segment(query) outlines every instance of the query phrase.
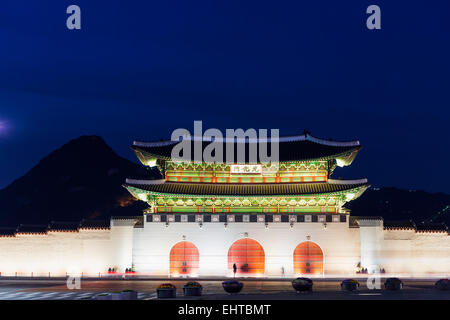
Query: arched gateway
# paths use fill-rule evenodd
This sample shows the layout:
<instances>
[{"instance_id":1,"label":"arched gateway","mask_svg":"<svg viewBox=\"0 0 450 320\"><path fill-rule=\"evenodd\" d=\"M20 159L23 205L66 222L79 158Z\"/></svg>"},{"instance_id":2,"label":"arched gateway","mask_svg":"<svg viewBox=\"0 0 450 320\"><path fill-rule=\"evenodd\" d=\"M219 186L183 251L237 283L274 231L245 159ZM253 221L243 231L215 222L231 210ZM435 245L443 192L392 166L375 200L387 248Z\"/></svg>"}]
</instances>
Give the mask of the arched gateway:
<instances>
[{"instance_id":1,"label":"arched gateway","mask_svg":"<svg viewBox=\"0 0 450 320\"><path fill-rule=\"evenodd\" d=\"M323 253L321 249L317 244L310 241L306 241L299 244L294 251L293 259L294 261L294 273L299 274L323 274Z\"/></svg>"},{"instance_id":2,"label":"arched gateway","mask_svg":"<svg viewBox=\"0 0 450 320\"><path fill-rule=\"evenodd\" d=\"M228 268L229 272L233 273L233 265L236 264L237 270L236 274L241 276L263 274L265 270L265 255L263 247L256 241L252 239L245 238L235 241L231 246L228 252Z\"/></svg>"},{"instance_id":3,"label":"arched gateway","mask_svg":"<svg viewBox=\"0 0 450 320\"><path fill-rule=\"evenodd\" d=\"M197 248L192 242L183 241L178 243L173 246L170 252L170 275L194 275L198 274L199 264L199 252Z\"/></svg>"}]
</instances>

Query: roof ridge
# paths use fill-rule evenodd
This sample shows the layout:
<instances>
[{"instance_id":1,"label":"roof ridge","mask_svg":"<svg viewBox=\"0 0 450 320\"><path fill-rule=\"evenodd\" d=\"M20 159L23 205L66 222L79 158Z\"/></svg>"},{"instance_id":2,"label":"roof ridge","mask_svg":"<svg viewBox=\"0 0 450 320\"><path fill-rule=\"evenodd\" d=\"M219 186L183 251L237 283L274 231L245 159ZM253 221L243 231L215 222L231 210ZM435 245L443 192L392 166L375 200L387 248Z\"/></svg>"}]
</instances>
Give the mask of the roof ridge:
<instances>
[{"instance_id":1,"label":"roof ridge","mask_svg":"<svg viewBox=\"0 0 450 320\"><path fill-rule=\"evenodd\" d=\"M137 179L132 179L126 178L126 179L125 183L130 184L138 184L149 185L162 184L166 182L166 180L164 179L158 179L150 180L152 179L147 180Z\"/></svg>"},{"instance_id":2,"label":"roof ridge","mask_svg":"<svg viewBox=\"0 0 450 320\"><path fill-rule=\"evenodd\" d=\"M363 184L368 183L368 179L366 178L362 178L360 179L345 180L337 179L329 179L328 178L327 183L334 184Z\"/></svg>"}]
</instances>

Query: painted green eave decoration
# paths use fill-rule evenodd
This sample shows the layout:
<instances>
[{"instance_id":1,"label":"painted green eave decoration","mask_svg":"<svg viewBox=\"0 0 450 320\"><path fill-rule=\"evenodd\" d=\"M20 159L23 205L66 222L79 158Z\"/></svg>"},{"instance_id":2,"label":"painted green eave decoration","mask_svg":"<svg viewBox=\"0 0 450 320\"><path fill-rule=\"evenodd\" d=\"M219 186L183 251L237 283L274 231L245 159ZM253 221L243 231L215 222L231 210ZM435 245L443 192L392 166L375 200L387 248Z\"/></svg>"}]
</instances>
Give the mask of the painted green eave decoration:
<instances>
[{"instance_id":1,"label":"painted green eave decoration","mask_svg":"<svg viewBox=\"0 0 450 320\"><path fill-rule=\"evenodd\" d=\"M370 185L366 184L358 186L354 186L343 190L327 192L296 193L298 194L291 193L287 194L286 193L260 194L225 194L213 193L209 194L189 193L167 192L154 191L144 188L127 184L123 185L135 197L142 200L139 196L140 194L144 194L152 196L174 197L181 198L255 198L264 197L271 198L278 197L282 198L303 197L314 197L321 196L325 197L334 196L342 196L347 197L347 195L352 195L348 201L358 198ZM184 183L175 183L179 185Z\"/></svg>"}]
</instances>

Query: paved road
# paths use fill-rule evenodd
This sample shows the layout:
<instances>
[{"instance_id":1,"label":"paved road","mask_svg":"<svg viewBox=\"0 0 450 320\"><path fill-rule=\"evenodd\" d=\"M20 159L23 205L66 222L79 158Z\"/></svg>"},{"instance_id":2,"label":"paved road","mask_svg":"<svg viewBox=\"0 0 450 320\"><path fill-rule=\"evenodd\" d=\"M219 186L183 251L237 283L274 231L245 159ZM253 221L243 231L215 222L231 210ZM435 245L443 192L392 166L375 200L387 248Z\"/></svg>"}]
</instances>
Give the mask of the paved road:
<instances>
[{"instance_id":1,"label":"paved road","mask_svg":"<svg viewBox=\"0 0 450 320\"><path fill-rule=\"evenodd\" d=\"M264 300L321 299L441 299L450 300L450 291L444 292L438 291L433 287L435 280L404 280L404 289L399 292L390 292L383 290L368 290L364 281L360 281L361 285L360 291L356 293L345 293L340 291L340 280L314 280L314 292L310 294L298 294L293 291L290 281L243 280L245 289L238 295L229 295L224 293L221 285L221 281L196 279L204 286L202 297L190 299L200 299L204 300L217 299L233 300L238 299ZM131 289L137 291L139 299L156 299L156 287L163 282L170 282L178 287L178 299L183 299L181 288L187 280L172 280L108 280L95 281L89 280L82 280L80 290L68 290L64 280L0 280L0 300L76 300L89 298L99 293Z\"/></svg>"},{"instance_id":2,"label":"paved road","mask_svg":"<svg viewBox=\"0 0 450 320\"><path fill-rule=\"evenodd\" d=\"M90 299L98 293L95 292L77 292L79 291L71 292L24 292L18 291L12 292L0 292L0 300L77 300ZM151 299L156 297L156 294L146 293L138 293L138 299L141 300Z\"/></svg>"}]
</instances>

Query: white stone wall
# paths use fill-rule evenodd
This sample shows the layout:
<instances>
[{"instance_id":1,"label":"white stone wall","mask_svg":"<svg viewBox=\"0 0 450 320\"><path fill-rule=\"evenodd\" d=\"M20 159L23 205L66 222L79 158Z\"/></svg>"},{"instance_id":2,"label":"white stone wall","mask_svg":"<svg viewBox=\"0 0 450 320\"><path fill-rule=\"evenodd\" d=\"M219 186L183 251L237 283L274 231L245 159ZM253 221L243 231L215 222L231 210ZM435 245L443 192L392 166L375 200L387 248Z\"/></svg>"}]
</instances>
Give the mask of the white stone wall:
<instances>
[{"instance_id":1,"label":"white stone wall","mask_svg":"<svg viewBox=\"0 0 450 320\"><path fill-rule=\"evenodd\" d=\"M324 271L326 276L340 275L353 273L356 265L360 258L359 233L358 229L349 228L347 223L329 223L325 230L322 223L294 223L292 229L288 223L269 223L267 229L264 223L229 223L225 229L224 223L204 223L201 229L198 223L172 223L168 224L156 222L146 222L143 229L135 229L135 238L133 248L133 261L137 270L143 274L167 276L169 274L170 250L177 243L184 240L191 242L198 247L200 259L199 276L228 276L228 250L234 242L245 237L258 241L265 251L266 270L264 276L280 277L282 268L284 268L286 276L293 276L293 254L297 245L309 239L320 246L324 255Z\"/></svg>"},{"instance_id":2,"label":"white stone wall","mask_svg":"<svg viewBox=\"0 0 450 320\"><path fill-rule=\"evenodd\" d=\"M445 232L436 233L430 232L417 232L414 230L384 230L384 236L381 242L380 249L380 265L390 274L397 275L421 277L436 276L448 277L450 274L450 236Z\"/></svg>"},{"instance_id":3,"label":"white stone wall","mask_svg":"<svg viewBox=\"0 0 450 320\"><path fill-rule=\"evenodd\" d=\"M365 268L367 268L369 273L378 272L380 268L381 250L382 243L383 237L383 224L382 220L368 220L360 219L359 222L360 244L361 252L361 265Z\"/></svg>"},{"instance_id":4,"label":"white stone wall","mask_svg":"<svg viewBox=\"0 0 450 320\"><path fill-rule=\"evenodd\" d=\"M63 276L67 273L72 274L82 273L86 276L96 276L100 273L105 273L111 267L116 267L121 272L132 266L132 255L133 228L132 224L116 226L113 221L111 229L95 230L82 229L77 232L52 232L42 235L23 235L19 234L14 237L0 237L0 271L2 276L28 276L48 276L50 271L50 276Z\"/></svg>"},{"instance_id":5,"label":"white stone wall","mask_svg":"<svg viewBox=\"0 0 450 320\"><path fill-rule=\"evenodd\" d=\"M285 276L293 276L293 253L297 245L308 240L320 245L324 256L324 276L353 276L356 265L360 260L367 269L369 264L379 264L390 275L421 277L448 277L450 272L450 237L447 233L417 232L413 230L386 230L379 224L371 226L362 224L359 228L349 228L348 223L328 223L326 228L320 223L294 223L291 229L290 223L269 223L267 229L264 223L247 223L241 222L229 223L225 229L224 223L203 223L201 229L198 223L185 223L179 222L166 224L162 222L144 222L144 228L133 228L134 220L111 220L111 229L99 230L89 230L83 229L78 232L50 232L45 235L18 235L14 237L0 237L0 271L2 276L32 276L59 276L69 273L82 273L86 276L96 276L111 267L116 267L120 273L134 264L136 271L143 275L164 276L169 275L170 250L177 243L184 240L194 243L198 248L200 257L199 276L229 276L228 265L228 250L235 241L247 237L257 241L264 248L266 265L264 277L280 277L284 267Z\"/></svg>"},{"instance_id":6,"label":"white stone wall","mask_svg":"<svg viewBox=\"0 0 450 320\"><path fill-rule=\"evenodd\" d=\"M112 220L111 223L111 246L110 246L112 250L111 254L114 267L121 271L125 270L127 268L131 268L133 263L132 258L134 235L134 228L135 220Z\"/></svg>"}]
</instances>

